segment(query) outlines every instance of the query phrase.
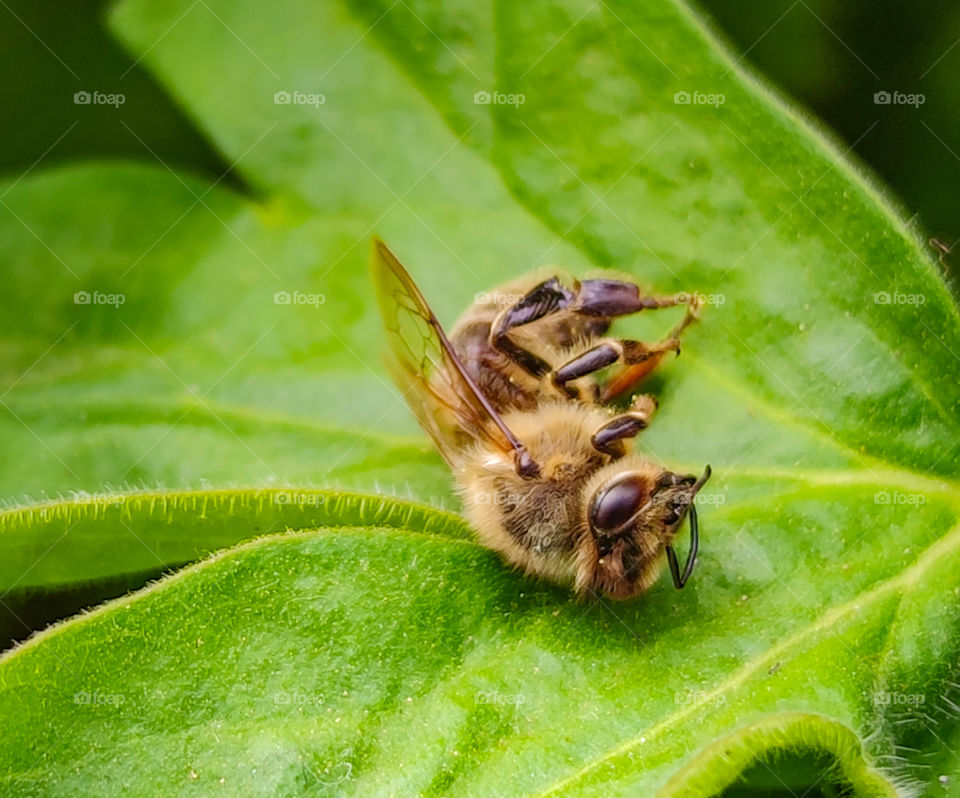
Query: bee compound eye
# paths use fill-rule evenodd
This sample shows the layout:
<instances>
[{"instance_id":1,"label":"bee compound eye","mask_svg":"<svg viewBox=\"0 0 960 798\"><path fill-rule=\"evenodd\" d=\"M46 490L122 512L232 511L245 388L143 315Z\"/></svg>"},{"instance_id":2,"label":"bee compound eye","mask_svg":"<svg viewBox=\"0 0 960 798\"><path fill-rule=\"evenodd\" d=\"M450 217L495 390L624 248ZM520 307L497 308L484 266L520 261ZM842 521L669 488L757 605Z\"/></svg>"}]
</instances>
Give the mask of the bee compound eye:
<instances>
[{"instance_id":1,"label":"bee compound eye","mask_svg":"<svg viewBox=\"0 0 960 798\"><path fill-rule=\"evenodd\" d=\"M590 513L591 527L597 532L615 532L628 522L645 501L647 492L643 484L636 478L628 477L609 486L598 493L593 500Z\"/></svg>"}]
</instances>

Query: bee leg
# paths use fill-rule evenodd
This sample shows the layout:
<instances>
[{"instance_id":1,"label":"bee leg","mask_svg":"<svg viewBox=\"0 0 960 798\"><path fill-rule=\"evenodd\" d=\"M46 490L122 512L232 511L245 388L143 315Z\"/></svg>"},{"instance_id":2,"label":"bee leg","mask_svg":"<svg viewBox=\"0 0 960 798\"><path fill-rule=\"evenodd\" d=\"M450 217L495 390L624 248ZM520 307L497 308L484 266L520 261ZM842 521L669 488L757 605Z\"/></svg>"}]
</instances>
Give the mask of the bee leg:
<instances>
[{"instance_id":1,"label":"bee leg","mask_svg":"<svg viewBox=\"0 0 960 798\"><path fill-rule=\"evenodd\" d=\"M572 290L566 287L555 277L538 284L516 303L502 312L491 325L490 344L501 351L533 376L541 377L550 372L550 364L537 355L515 343L510 336L510 331L552 315L564 312L585 318L581 325L595 335L598 328L603 331L614 317L629 315L645 309L663 308L694 301L692 295L680 294L669 296L643 296L636 284L617 280L591 279L576 283Z\"/></svg>"},{"instance_id":2,"label":"bee leg","mask_svg":"<svg viewBox=\"0 0 960 798\"><path fill-rule=\"evenodd\" d=\"M622 457L625 453L624 440L631 439L648 426L649 420L657 406L656 400L651 395L640 395L635 398L629 411L617 416L599 428L591 438L591 443L596 450L614 457Z\"/></svg>"},{"instance_id":3,"label":"bee leg","mask_svg":"<svg viewBox=\"0 0 960 798\"><path fill-rule=\"evenodd\" d=\"M629 391L658 366L667 350L680 354L680 338L685 329L698 318L701 305L700 299L693 298L688 306L684 317L661 342L651 347L652 356L639 359L632 363L628 360L624 360L625 366L620 372L611 377L601 392L600 402L606 403Z\"/></svg>"},{"instance_id":4,"label":"bee leg","mask_svg":"<svg viewBox=\"0 0 960 798\"><path fill-rule=\"evenodd\" d=\"M589 279L578 283L577 300L569 309L584 315L611 318L632 314L644 310L664 308L687 303L693 296L683 293L667 296L644 296L641 292L639 286L634 283L615 280L599 279Z\"/></svg>"},{"instance_id":5,"label":"bee leg","mask_svg":"<svg viewBox=\"0 0 960 798\"><path fill-rule=\"evenodd\" d=\"M679 340L674 337L670 337L650 346L638 341L609 339L605 340L575 357L552 372L551 377L553 384L572 398L578 398L578 392L568 385L571 381L584 377L605 367L619 362L629 366L649 364L648 371L669 351L679 352Z\"/></svg>"},{"instance_id":6,"label":"bee leg","mask_svg":"<svg viewBox=\"0 0 960 798\"><path fill-rule=\"evenodd\" d=\"M512 306L504 310L492 323L489 338L491 345L506 355L531 375L541 377L550 372L551 368L550 364L535 354L515 343L509 334L512 329L534 322L569 306L574 301L576 294L563 286L559 279L554 277L536 286Z\"/></svg>"}]
</instances>

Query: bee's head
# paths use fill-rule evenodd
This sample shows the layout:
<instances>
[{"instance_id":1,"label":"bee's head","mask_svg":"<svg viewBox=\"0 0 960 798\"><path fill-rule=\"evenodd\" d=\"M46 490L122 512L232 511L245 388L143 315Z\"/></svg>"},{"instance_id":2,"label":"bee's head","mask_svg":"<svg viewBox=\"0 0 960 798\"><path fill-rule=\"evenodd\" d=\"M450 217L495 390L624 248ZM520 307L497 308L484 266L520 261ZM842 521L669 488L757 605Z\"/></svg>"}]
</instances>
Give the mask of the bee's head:
<instances>
[{"instance_id":1,"label":"bee's head","mask_svg":"<svg viewBox=\"0 0 960 798\"><path fill-rule=\"evenodd\" d=\"M698 526L694 497L712 473L708 465L700 477L672 473L646 462L626 467L621 460L618 469L611 474L606 468L600 479L591 485L588 499L587 516L591 541L585 541L589 559L581 552L578 585L581 589L592 588L614 598L631 598L648 588L659 572L660 556L665 550L676 587L682 588L693 569L698 541ZM691 541L687 562L682 574L671 544L684 520L690 515ZM589 575L583 567L594 565Z\"/></svg>"}]
</instances>

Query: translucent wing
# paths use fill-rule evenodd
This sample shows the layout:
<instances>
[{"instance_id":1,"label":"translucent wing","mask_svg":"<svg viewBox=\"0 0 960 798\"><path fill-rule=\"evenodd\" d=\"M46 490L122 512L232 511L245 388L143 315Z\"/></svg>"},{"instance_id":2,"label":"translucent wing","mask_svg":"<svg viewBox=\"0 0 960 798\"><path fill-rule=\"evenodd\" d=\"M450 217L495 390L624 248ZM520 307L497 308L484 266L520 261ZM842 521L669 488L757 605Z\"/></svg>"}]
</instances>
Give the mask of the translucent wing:
<instances>
[{"instance_id":1,"label":"translucent wing","mask_svg":"<svg viewBox=\"0 0 960 798\"><path fill-rule=\"evenodd\" d=\"M538 470L525 448L510 431L461 363L440 324L406 270L382 241L375 239L372 269L378 300L392 350L391 373L405 399L448 463L455 464L457 451L470 440L482 440L504 452L513 452L519 473L523 476L536 476Z\"/></svg>"}]
</instances>

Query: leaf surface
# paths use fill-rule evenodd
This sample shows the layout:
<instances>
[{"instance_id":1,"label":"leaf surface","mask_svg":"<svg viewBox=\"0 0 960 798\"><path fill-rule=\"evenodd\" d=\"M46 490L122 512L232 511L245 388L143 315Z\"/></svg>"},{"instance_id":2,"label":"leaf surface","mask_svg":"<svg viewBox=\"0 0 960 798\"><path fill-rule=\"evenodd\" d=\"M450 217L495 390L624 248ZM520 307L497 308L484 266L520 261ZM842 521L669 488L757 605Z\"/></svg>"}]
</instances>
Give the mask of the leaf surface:
<instances>
[{"instance_id":1,"label":"leaf surface","mask_svg":"<svg viewBox=\"0 0 960 798\"><path fill-rule=\"evenodd\" d=\"M744 73L687 8L671 3L300 3L127 2L113 15L114 28L203 127L255 194L244 197L158 166L86 165L23 178L3 195L12 212L0 229L18 290L3 298L5 434L19 457L0 466L2 492L15 499L84 490L101 494L12 509L1 519L11 558L0 585L38 588L182 561L286 526L307 531L246 544L36 638L0 664L1 700L14 724L0 751L15 792L97 794L222 788L241 794L354 793L517 794L717 795L749 767L795 752L827 757L856 795L885 795L959 772L950 745L957 737L957 454L960 332L956 307L917 237L839 149ZM379 367L380 332L364 263L373 231L391 243L447 323L478 293L537 265L557 264L574 273L615 267L660 292L699 291L709 299L703 318L655 385L662 407L641 440L643 452L679 469L715 468L701 516L704 539L694 581L680 594L663 582L633 604L577 604L563 591L525 580L465 538L457 520L413 504L310 487L407 492L420 501L449 499L448 479ZM656 339L674 320L664 312L623 324L624 333ZM76 290L125 295L123 305L73 303ZM324 498L311 507L276 501L288 489ZM324 103L275 103L275 92L323 95ZM515 101L475 103L479 91ZM111 491L143 489L110 504Z\"/></svg>"}]
</instances>

